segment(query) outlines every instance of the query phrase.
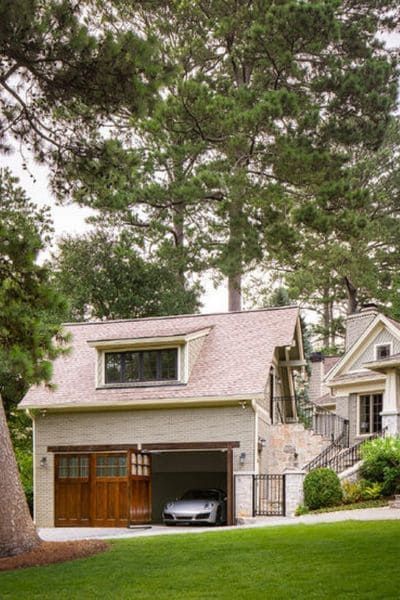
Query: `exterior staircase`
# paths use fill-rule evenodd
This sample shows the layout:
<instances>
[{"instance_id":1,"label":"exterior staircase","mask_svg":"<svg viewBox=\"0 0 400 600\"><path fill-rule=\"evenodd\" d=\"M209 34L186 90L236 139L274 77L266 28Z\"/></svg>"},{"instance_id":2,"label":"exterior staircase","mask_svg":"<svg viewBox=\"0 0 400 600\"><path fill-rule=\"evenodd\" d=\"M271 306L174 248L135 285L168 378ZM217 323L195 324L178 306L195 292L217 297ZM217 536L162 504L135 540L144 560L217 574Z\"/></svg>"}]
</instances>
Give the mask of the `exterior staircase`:
<instances>
[{"instance_id":1,"label":"exterior staircase","mask_svg":"<svg viewBox=\"0 0 400 600\"><path fill-rule=\"evenodd\" d=\"M273 399L273 426L269 432L269 451L267 469L267 473L282 473L285 468L294 464L305 465L313 463L316 458L323 456L326 460L334 458L342 449L348 446L348 439L349 431L348 420L322 407L303 398L293 396L289 397L277 397Z\"/></svg>"}]
</instances>

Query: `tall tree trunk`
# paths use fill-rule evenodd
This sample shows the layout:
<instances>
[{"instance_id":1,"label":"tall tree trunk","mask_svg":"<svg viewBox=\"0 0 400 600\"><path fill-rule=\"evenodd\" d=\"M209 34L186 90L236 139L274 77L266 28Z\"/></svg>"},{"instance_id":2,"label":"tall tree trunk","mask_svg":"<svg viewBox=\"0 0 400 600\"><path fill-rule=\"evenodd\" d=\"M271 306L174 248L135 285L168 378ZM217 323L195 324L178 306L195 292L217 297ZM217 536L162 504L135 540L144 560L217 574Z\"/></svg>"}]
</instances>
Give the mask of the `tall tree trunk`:
<instances>
[{"instance_id":1,"label":"tall tree trunk","mask_svg":"<svg viewBox=\"0 0 400 600\"><path fill-rule=\"evenodd\" d=\"M37 532L30 515L28 506L20 480L18 469L9 432L2 400L0 398L0 557L12 556L30 550L40 542Z\"/></svg>"},{"instance_id":2,"label":"tall tree trunk","mask_svg":"<svg viewBox=\"0 0 400 600\"><path fill-rule=\"evenodd\" d=\"M345 275L344 279L347 295L347 314L352 314L356 312L358 307L357 288L353 284L349 278Z\"/></svg>"},{"instance_id":3,"label":"tall tree trunk","mask_svg":"<svg viewBox=\"0 0 400 600\"><path fill-rule=\"evenodd\" d=\"M235 311L241 311L241 274L239 273L228 277L228 310L232 312Z\"/></svg>"},{"instance_id":4,"label":"tall tree trunk","mask_svg":"<svg viewBox=\"0 0 400 600\"><path fill-rule=\"evenodd\" d=\"M329 347L330 343L330 308L329 304L330 304L329 300L330 292L329 288L324 288L323 303L324 301L323 312L323 344L325 348Z\"/></svg>"},{"instance_id":5,"label":"tall tree trunk","mask_svg":"<svg viewBox=\"0 0 400 600\"><path fill-rule=\"evenodd\" d=\"M229 238L227 246L228 251L227 260L228 270L227 268L228 278L228 311L241 311L242 289L242 284L243 260L242 256L243 234L243 223L242 225L243 214L242 205L240 199L232 199L229 211Z\"/></svg>"},{"instance_id":6,"label":"tall tree trunk","mask_svg":"<svg viewBox=\"0 0 400 600\"><path fill-rule=\"evenodd\" d=\"M176 274L180 285L184 290L186 286L186 278L185 273L186 269L186 265L184 261L184 241L185 237L184 226L184 214L185 210L183 204L179 204L174 207L173 218L173 225L175 242L176 254L178 257L177 272Z\"/></svg>"}]
</instances>

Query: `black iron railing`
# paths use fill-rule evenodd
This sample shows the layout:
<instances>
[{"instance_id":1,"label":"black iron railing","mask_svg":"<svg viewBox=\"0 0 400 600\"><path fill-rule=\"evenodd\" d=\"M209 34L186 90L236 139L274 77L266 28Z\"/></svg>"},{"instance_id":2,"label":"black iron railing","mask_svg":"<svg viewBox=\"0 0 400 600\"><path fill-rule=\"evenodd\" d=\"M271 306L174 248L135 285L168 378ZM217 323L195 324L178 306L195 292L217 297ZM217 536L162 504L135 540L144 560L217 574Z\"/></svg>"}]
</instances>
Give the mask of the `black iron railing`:
<instances>
[{"instance_id":1,"label":"black iron railing","mask_svg":"<svg viewBox=\"0 0 400 600\"><path fill-rule=\"evenodd\" d=\"M285 474L261 474L259 475L253 475L253 516L285 516Z\"/></svg>"},{"instance_id":2,"label":"black iron railing","mask_svg":"<svg viewBox=\"0 0 400 600\"><path fill-rule=\"evenodd\" d=\"M366 439L360 441L348 448L344 449L330 460L328 464L326 465L337 473L341 473L347 469L353 466L361 460L361 449L364 444L368 441L384 435L384 431L379 433L373 434Z\"/></svg>"},{"instance_id":3,"label":"black iron railing","mask_svg":"<svg viewBox=\"0 0 400 600\"><path fill-rule=\"evenodd\" d=\"M272 419L274 423L286 423L301 422L306 429L311 429L315 432L331 440L332 444L340 440L340 444L344 447L348 446L348 420L325 408L303 398L292 396L286 397L273 397L273 412Z\"/></svg>"}]
</instances>

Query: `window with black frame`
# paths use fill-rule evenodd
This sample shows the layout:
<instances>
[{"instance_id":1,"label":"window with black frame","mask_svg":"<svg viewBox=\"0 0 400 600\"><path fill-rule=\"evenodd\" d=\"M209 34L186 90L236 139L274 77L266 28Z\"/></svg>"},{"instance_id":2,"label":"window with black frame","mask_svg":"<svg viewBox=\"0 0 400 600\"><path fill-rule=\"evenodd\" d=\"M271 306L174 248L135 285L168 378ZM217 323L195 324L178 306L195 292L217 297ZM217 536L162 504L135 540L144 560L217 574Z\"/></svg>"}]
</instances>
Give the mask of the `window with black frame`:
<instances>
[{"instance_id":1,"label":"window with black frame","mask_svg":"<svg viewBox=\"0 0 400 600\"><path fill-rule=\"evenodd\" d=\"M105 353L105 384L116 384L159 381L176 381L178 378L178 352L177 348L170 348L166 349L116 352L109 352Z\"/></svg>"},{"instance_id":2,"label":"window with black frame","mask_svg":"<svg viewBox=\"0 0 400 600\"><path fill-rule=\"evenodd\" d=\"M375 394L361 395L359 399L359 433L362 435L377 433L382 432L382 418L381 413L383 409L383 397L382 393Z\"/></svg>"}]
</instances>

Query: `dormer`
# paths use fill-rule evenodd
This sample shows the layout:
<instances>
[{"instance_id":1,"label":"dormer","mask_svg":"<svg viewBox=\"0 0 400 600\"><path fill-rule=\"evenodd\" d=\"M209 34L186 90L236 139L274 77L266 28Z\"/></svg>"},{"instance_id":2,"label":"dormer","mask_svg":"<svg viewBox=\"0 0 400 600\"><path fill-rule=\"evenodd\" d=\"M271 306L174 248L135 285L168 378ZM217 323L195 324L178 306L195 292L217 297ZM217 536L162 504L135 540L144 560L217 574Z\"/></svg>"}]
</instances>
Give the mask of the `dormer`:
<instances>
[{"instance_id":1,"label":"dormer","mask_svg":"<svg viewBox=\"0 0 400 600\"><path fill-rule=\"evenodd\" d=\"M88 345L96 350L96 367L95 380L96 388L120 388L183 385L187 384L194 364L199 354L205 339L213 327L209 327L195 331L167 336L136 338L105 339L89 340Z\"/></svg>"}]
</instances>

